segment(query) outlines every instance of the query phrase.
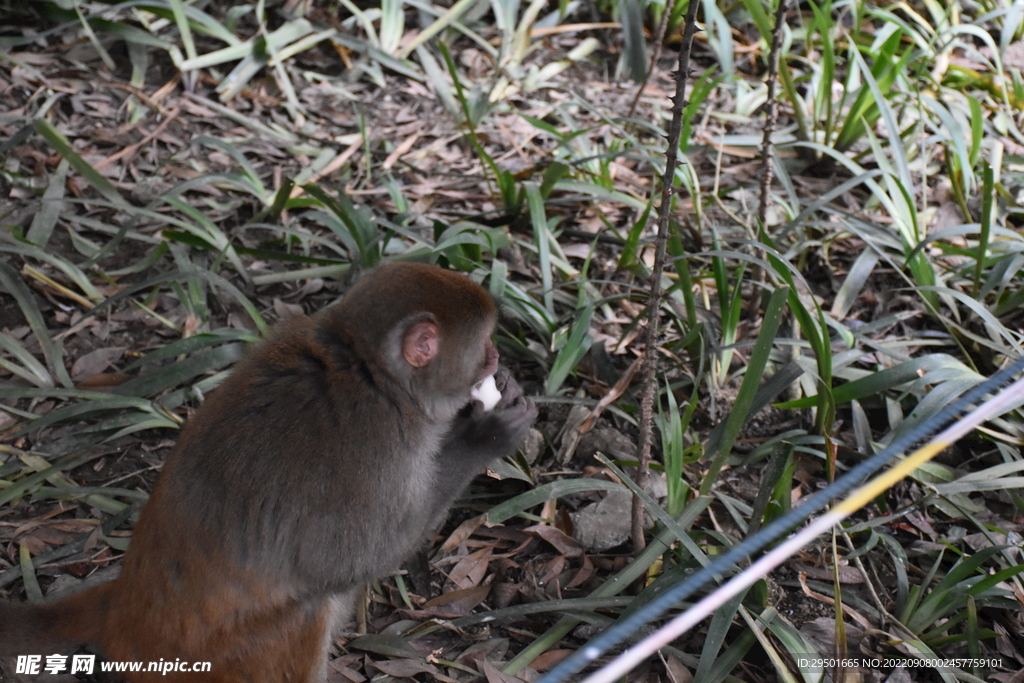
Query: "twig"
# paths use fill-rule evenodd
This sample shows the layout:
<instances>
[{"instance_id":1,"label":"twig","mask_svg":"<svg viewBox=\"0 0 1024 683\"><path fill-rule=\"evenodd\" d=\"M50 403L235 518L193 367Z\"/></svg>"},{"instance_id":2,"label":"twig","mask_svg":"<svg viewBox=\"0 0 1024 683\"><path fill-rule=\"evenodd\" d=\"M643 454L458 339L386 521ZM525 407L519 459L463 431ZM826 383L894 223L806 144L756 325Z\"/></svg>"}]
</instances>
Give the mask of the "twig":
<instances>
[{"instance_id":1,"label":"twig","mask_svg":"<svg viewBox=\"0 0 1024 683\"><path fill-rule=\"evenodd\" d=\"M625 393L638 369L643 362L643 356L640 356L629 366L616 383L599 401L586 418L576 428L581 435L589 432L605 409Z\"/></svg>"},{"instance_id":2,"label":"twig","mask_svg":"<svg viewBox=\"0 0 1024 683\"><path fill-rule=\"evenodd\" d=\"M674 75L677 83L676 91L673 97L672 118L668 133L665 170L662 179L662 191L657 220L657 232L655 258L650 283L647 327L645 331L645 358L643 366L640 408L639 461L636 483L642 490L648 478L653 426L653 404L655 392L659 310L662 293L661 285L667 244L669 217L672 207L672 198L682 126L682 113L688 103L685 98L685 86L688 79L691 47L696 28L697 2L691 2L685 17L685 28L679 56L678 69ZM634 496L632 503L631 534L634 552L639 554L645 547L643 524L645 507L639 497Z\"/></svg>"},{"instance_id":3,"label":"twig","mask_svg":"<svg viewBox=\"0 0 1024 683\"><path fill-rule=\"evenodd\" d=\"M763 134L758 218L761 226L765 226L766 222L771 183L773 174L772 169L773 146L771 137L775 130L777 119L777 106L776 89L784 24L787 7L787 0L779 0L772 37L772 43L769 56L767 83L766 117Z\"/></svg>"},{"instance_id":4,"label":"twig","mask_svg":"<svg viewBox=\"0 0 1024 683\"><path fill-rule=\"evenodd\" d=\"M150 133L138 142L124 148L110 156L103 159L94 164L94 169L98 171L115 162L123 158L133 155L142 147L163 133L163 132L171 122L177 118L180 113L180 108L176 107L167 113L163 121Z\"/></svg>"},{"instance_id":5,"label":"twig","mask_svg":"<svg viewBox=\"0 0 1024 683\"><path fill-rule=\"evenodd\" d=\"M767 211L770 199L770 189L773 176L772 161L774 148L771 139L776 127L778 102L776 96L776 91L784 22L787 5L787 0L779 0L772 35L772 43L769 55L768 71L766 79L767 87L766 118L763 133L760 181L760 193L758 213L759 228L767 228ZM755 265L750 278L754 288L751 298L746 307L746 312L750 318L756 317L762 299L757 295L759 284L764 282L765 274L760 265Z\"/></svg>"}]
</instances>

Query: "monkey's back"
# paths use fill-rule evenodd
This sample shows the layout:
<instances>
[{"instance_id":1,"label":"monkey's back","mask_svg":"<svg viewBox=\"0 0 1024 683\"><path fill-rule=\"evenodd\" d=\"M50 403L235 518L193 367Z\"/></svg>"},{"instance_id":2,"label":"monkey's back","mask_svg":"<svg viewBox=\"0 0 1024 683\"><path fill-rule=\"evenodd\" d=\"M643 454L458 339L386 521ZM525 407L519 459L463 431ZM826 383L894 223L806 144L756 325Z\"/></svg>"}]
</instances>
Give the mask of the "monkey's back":
<instances>
[{"instance_id":1,"label":"monkey's back","mask_svg":"<svg viewBox=\"0 0 1024 683\"><path fill-rule=\"evenodd\" d=\"M397 565L430 523L416 508L435 478L431 456L442 437L409 416L419 410L414 400L370 359L360 358L335 324L329 329L323 317L300 317L287 323L245 358L185 427L140 518L117 585L102 645L112 659L200 658L216 651L236 670L268 648L280 652L286 640L290 650L311 655L306 661L321 661L324 635L337 610L336 599L382 573L382 564ZM304 676L278 674L265 680L305 680ZM264 680L253 673L236 680ZM140 634L135 624L148 624L147 632Z\"/></svg>"}]
</instances>

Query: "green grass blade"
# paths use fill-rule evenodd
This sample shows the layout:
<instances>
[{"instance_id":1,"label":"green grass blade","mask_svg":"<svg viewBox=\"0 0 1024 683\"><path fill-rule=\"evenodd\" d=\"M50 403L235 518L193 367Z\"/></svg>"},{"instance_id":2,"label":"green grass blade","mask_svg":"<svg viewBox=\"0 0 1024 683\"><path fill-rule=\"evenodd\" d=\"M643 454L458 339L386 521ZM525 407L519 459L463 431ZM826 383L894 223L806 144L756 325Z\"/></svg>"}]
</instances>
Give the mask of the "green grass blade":
<instances>
[{"instance_id":1,"label":"green grass blade","mask_svg":"<svg viewBox=\"0 0 1024 683\"><path fill-rule=\"evenodd\" d=\"M742 382L731 411L726 419L724 430L715 452L708 452L707 456L710 460L708 470L701 483L699 495L708 495L726 459L731 453L732 447L741 429L751 416L749 412L772 350L782 318L783 308L791 290L786 287L780 287L773 292L766 309Z\"/></svg>"}]
</instances>

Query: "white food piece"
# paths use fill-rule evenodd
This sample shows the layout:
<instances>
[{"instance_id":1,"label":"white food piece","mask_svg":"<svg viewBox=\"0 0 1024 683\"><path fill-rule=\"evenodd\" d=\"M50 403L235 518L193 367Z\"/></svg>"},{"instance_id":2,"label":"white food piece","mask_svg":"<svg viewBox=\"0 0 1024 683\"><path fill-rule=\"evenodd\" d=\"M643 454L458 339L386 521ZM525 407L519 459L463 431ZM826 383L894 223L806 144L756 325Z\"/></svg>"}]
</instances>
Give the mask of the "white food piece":
<instances>
[{"instance_id":1,"label":"white food piece","mask_svg":"<svg viewBox=\"0 0 1024 683\"><path fill-rule=\"evenodd\" d=\"M494 376L492 375L487 377L475 386L471 393L471 397L481 403L485 412L493 409L497 404L501 398L501 393L496 387Z\"/></svg>"}]
</instances>

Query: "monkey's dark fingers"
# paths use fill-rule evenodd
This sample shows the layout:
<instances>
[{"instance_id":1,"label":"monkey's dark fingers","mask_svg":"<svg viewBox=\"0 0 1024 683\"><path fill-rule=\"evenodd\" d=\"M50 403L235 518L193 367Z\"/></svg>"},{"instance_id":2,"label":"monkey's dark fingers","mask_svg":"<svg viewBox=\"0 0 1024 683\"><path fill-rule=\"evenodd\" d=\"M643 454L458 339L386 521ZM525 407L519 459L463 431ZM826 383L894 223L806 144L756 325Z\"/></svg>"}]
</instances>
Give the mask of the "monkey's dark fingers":
<instances>
[{"instance_id":1,"label":"monkey's dark fingers","mask_svg":"<svg viewBox=\"0 0 1024 683\"><path fill-rule=\"evenodd\" d=\"M494 374L495 385L499 392L504 394L507 383L511 380L514 382L514 380L511 376L510 371L506 367L499 365Z\"/></svg>"},{"instance_id":2,"label":"monkey's dark fingers","mask_svg":"<svg viewBox=\"0 0 1024 683\"><path fill-rule=\"evenodd\" d=\"M484 417L487 414L481 401L476 399L472 399L458 412L458 418L461 420L466 420L477 421Z\"/></svg>"},{"instance_id":3,"label":"monkey's dark fingers","mask_svg":"<svg viewBox=\"0 0 1024 683\"><path fill-rule=\"evenodd\" d=\"M523 392L521 388L515 380L510 378L502 390L501 399L498 404L499 408L508 406L514 404L517 400L523 396Z\"/></svg>"},{"instance_id":4,"label":"monkey's dark fingers","mask_svg":"<svg viewBox=\"0 0 1024 683\"><path fill-rule=\"evenodd\" d=\"M514 382L507 388L501 402L496 406L495 411L500 411L504 421L517 425L530 424L536 418L538 413L535 405L522 391L518 384Z\"/></svg>"}]
</instances>

